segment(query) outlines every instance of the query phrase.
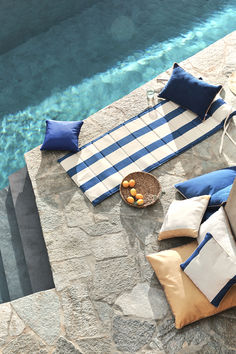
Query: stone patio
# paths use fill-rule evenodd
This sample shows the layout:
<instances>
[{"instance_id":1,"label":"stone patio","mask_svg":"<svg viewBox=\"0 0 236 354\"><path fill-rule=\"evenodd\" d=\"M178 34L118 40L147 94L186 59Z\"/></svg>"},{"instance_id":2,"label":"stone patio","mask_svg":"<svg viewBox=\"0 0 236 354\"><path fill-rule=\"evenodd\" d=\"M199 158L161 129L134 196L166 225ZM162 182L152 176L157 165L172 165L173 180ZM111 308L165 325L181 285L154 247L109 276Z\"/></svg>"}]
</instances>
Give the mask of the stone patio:
<instances>
[{"instance_id":1,"label":"stone patio","mask_svg":"<svg viewBox=\"0 0 236 354\"><path fill-rule=\"evenodd\" d=\"M4 354L51 353L57 354L72 353L199 353L236 353L236 310L232 309L221 314L190 325L181 330L175 330L174 320L161 287L151 268L145 258L146 254L182 244L184 240L176 239L157 242L157 235L169 205L176 195L173 187L175 183L216 169L236 164L235 147L226 137L222 156L218 154L221 131L195 147L153 171L154 175L158 177L162 187L162 194L159 202L153 206L143 210L129 207L123 203L118 192L94 208L57 162L62 153L41 153L38 147L27 153L25 158L35 194L44 236L55 283L55 289L31 295L0 306L0 352ZM223 95L228 103L236 107L236 98L229 89L227 84L230 73L236 70L236 31L181 63L184 68L211 83L220 83L224 85ZM80 135L80 145L87 142L147 108L146 90L151 87L157 89L162 85L154 79L121 99L86 119ZM229 129L236 140L235 120ZM163 78L168 78L171 71L159 75Z\"/></svg>"}]
</instances>

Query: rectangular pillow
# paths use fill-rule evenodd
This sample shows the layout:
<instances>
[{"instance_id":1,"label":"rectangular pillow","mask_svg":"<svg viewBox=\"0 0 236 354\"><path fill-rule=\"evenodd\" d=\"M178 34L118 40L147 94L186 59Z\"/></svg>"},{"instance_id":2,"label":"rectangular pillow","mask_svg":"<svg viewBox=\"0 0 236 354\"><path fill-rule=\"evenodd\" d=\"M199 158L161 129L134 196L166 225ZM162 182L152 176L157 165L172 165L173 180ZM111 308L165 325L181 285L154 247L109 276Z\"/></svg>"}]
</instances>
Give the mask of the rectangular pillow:
<instances>
[{"instance_id":1,"label":"rectangular pillow","mask_svg":"<svg viewBox=\"0 0 236 354\"><path fill-rule=\"evenodd\" d=\"M226 251L219 245L211 234L207 233L204 239L187 260L180 265L181 268L193 282L197 286L213 305L217 307L227 292L236 282L236 257L234 258L230 257Z\"/></svg>"},{"instance_id":2,"label":"rectangular pillow","mask_svg":"<svg viewBox=\"0 0 236 354\"><path fill-rule=\"evenodd\" d=\"M166 85L163 89L158 96L162 98L168 99L190 110L198 115L200 119L204 120L208 111L216 96L222 88L222 85L212 85L202 80L197 79L194 76L187 72L176 63L174 63L173 68L172 74L169 80Z\"/></svg>"},{"instance_id":3,"label":"rectangular pillow","mask_svg":"<svg viewBox=\"0 0 236 354\"><path fill-rule=\"evenodd\" d=\"M186 245L152 254L147 256L147 258L151 264L164 290L168 302L174 315L176 328L179 329L191 323L210 316L214 315L232 307L236 306L236 284L231 288L223 299L218 307L213 306L198 288L194 284L185 273L181 270L180 265L182 263L193 253L197 246L197 242L194 241Z\"/></svg>"},{"instance_id":4,"label":"rectangular pillow","mask_svg":"<svg viewBox=\"0 0 236 354\"><path fill-rule=\"evenodd\" d=\"M171 204L164 219L158 238L158 240L168 239L168 238L184 236L185 237L198 237L198 233L201 222L206 209L209 202L210 196L206 195L183 200L174 200Z\"/></svg>"}]
</instances>

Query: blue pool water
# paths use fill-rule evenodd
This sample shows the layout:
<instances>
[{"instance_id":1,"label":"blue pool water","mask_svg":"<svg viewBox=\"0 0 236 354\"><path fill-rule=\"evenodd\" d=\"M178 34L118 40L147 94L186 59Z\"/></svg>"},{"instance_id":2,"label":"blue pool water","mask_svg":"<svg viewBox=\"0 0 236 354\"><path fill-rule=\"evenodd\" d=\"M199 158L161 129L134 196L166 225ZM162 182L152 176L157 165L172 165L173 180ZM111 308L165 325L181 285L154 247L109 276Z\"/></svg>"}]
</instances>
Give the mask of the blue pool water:
<instances>
[{"instance_id":1,"label":"blue pool water","mask_svg":"<svg viewBox=\"0 0 236 354\"><path fill-rule=\"evenodd\" d=\"M201 0L197 1L183 0L178 1L172 0L128 0L101 0L79 14L64 21L0 56L0 130L1 134L0 151L0 189L8 184L8 176L24 165L23 153L42 143L44 135L46 119L65 120L82 120L151 79L171 66L174 61L178 62L192 55L232 31L236 29L236 0Z\"/></svg>"}]
</instances>

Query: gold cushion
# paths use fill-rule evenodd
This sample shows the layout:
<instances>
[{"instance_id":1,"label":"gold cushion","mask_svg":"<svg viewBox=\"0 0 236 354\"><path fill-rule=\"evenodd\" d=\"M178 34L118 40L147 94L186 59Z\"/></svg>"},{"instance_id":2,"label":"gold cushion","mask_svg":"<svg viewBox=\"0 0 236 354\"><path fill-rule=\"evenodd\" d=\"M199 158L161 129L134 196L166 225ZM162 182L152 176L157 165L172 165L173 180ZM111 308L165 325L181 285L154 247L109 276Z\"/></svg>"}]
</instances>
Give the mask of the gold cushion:
<instances>
[{"instance_id":1,"label":"gold cushion","mask_svg":"<svg viewBox=\"0 0 236 354\"><path fill-rule=\"evenodd\" d=\"M182 263L191 255L198 245L196 241L190 243L176 248L163 251L153 254L147 256L147 258L151 264L162 286L163 286L166 297L175 318L175 325L177 329L179 329L187 325L200 319L208 317L233 307L236 306L236 284L231 288L225 296L218 307L213 306L203 294L180 268L180 264Z\"/></svg>"},{"instance_id":2,"label":"gold cushion","mask_svg":"<svg viewBox=\"0 0 236 354\"><path fill-rule=\"evenodd\" d=\"M168 239L173 237L186 236L190 237L197 238L201 222L204 214L209 203L210 195L205 195L203 196L199 196L183 200L174 200L171 204L164 219L158 238L158 240Z\"/></svg>"}]
</instances>

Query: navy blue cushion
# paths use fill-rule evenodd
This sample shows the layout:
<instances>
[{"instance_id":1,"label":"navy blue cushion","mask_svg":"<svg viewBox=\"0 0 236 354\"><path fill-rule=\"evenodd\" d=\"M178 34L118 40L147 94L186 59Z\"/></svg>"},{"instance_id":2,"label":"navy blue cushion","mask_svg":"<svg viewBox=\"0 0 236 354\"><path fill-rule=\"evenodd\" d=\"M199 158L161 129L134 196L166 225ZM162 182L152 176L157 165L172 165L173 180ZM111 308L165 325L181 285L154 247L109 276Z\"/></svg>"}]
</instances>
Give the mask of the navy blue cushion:
<instances>
[{"instance_id":1,"label":"navy blue cushion","mask_svg":"<svg viewBox=\"0 0 236 354\"><path fill-rule=\"evenodd\" d=\"M220 206L218 207L212 207L208 208L210 207L207 208L205 213L201 222L201 224L204 222L213 214L220 208Z\"/></svg>"},{"instance_id":2,"label":"navy blue cushion","mask_svg":"<svg viewBox=\"0 0 236 354\"><path fill-rule=\"evenodd\" d=\"M181 106L190 110L198 115L202 119L204 119L214 99L218 92L222 89L222 85L212 85L202 80L196 78L187 72L176 63L174 63L173 68L172 74L169 80L166 85L163 89L158 96L162 98L168 99L176 103Z\"/></svg>"},{"instance_id":3,"label":"navy blue cushion","mask_svg":"<svg viewBox=\"0 0 236 354\"><path fill-rule=\"evenodd\" d=\"M196 196L205 195L211 195L211 198L208 207L216 207L221 205L226 202L233 184L234 180L236 177L236 166L231 167L215 171L202 175L181 183L176 183L175 188L186 198L191 198Z\"/></svg>"},{"instance_id":4,"label":"navy blue cushion","mask_svg":"<svg viewBox=\"0 0 236 354\"><path fill-rule=\"evenodd\" d=\"M44 141L42 147L41 145L41 150L62 150L74 152L78 152L78 138L81 128L83 124L83 121L62 121L46 120L46 132Z\"/></svg>"}]
</instances>

